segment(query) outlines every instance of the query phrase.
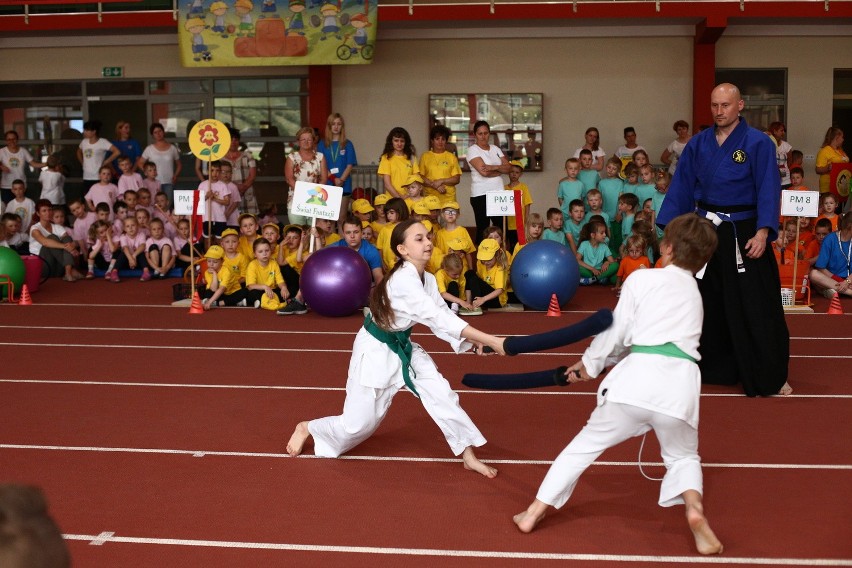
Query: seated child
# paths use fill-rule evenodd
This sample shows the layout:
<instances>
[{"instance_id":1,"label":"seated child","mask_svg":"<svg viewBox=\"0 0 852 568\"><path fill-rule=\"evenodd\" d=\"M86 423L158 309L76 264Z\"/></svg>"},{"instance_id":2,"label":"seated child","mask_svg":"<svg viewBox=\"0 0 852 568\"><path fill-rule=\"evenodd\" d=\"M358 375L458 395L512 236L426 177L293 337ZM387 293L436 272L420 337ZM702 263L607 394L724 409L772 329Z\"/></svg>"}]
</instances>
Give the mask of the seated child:
<instances>
[{"instance_id":1,"label":"seated child","mask_svg":"<svg viewBox=\"0 0 852 568\"><path fill-rule=\"evenodd\" d=\"M247 306L247 294L245 289L241 287L240 282L234 278L232 272L223 265L224 250L219 245L213 245L205 252L204 256L208 267L204 274L205 288L199 292L203 300L202 304L205 311L212 307L222 304L226 306Z\"/></svg>"},{"instance_id":2,"label":"seated child","mask_svg":"<svg viewBox=\"0 0 852 568\"><path fill-rule=\"evenodd\" d=\"M149 224L150 235L146 242L146 260L153 273L152 277L149 273L149 278L167 278L169 271L175 266L175 246L173 241L165 235L163 220L157 219L152 219ZM146 276L143 274L143 282Z\"/></svg>"},{"instance_id":3,"label":"seated child","mask_svg":"<svg viewBox=\"0 0 852 568\"><path fill-rule=\"evenodd\" d=\"M291 224L284 227L284 236L279 248L277 262L281 268L285 283L291 297L296 297L300 289L300 274L305 262L309 255L307 248L308 233L300 226Z\"/></svg>"},{"instance_id":4,"label":"seated child","mask_svg":"<svg viewBox=\"0 0 852 568\"><path fill-rule=\"evenodd\" d=\"M806 247L805 258L812 266L817 258L821 249L821 246L827 236L832 233L830 220L826 219L820 219L816 224L814 231L814 238L810 240Z\"/></svg>"},{"instance_id":5,"label":"seated child","mask_svg":"<svg viewBox=\"0 0 852 568\"><path fill-rule=\"evenodd\" d=\"M247 303L255 307L275 311L283 307L289 298L289 293L284 285L284 280L277 262L273 261L271 257L272 249L270 244L265 238L261 237L254 241L253 245L255 258L249 264L246 270Z\"/></svg>"},{"instance_id":6,"label":"seated child","mask_svg":"<svg viewBox=\"0 0 852 568\"><path fill-rule=\"evenodd\" d=\"M471 304L472 293L466 289L462 260L456 255L445 255L442 260L441 267L435 274L438 290L441 296L455 313L462 309L473 312L478 310ZM482 313L480 308L477 313Z\"/></svg>"},{"instance_id":7,"label":"seated child","mask_svg":"<svg viewBox=\"0 0 852 568\"><path fill-rule=\"evenodd\" d=\"M626 246L627 256L622 258L616 277L614 289L618 297L624 282L630 274L639 269L651 268L652 264L646 254L647 245L642 237L638 235L632 235L627 239Z\"/></svg>"},{"instance_id":8,"label":"seated child","mask_svg":"<svg viewBox=\"0 0 852 568\"><path fill-rule=\"evenodd\" d=\"M220 243L224 251L223 262L224 267L231 271L232 275L236 281L243 285L246 281L248 265L252 259L248 258L239 251L239 236L236 230L232 229L227 229L220 235ZM248 303L253 305L253 300ZM251 216L252 220L255 217Z\"/></svg>"},{"instance_id":9,"label":"seated child","mask_svg":"<svg viewBox=\"0 0 852 568\"><path fill-rule=\"evenodd\" d=\"M258 233L258 226L256 217L248 213L244 213L238 216L238 220L240 233L238 243L238 251L246 258L250 261L254 259L253 244L255 240L262 237Z\"/></svg>"},{"instance_id":10,"label":"seated child","mask_svg":"<svg viewBox=\"0 0 852 568\"><path fill-rule=\"evenodd\" d=\"M581 285L589 285L597 282L601 284L608 284L610 280L617 273L619 265L606 243L607 235L606 225L602 221L594 220L584 226L581 236L581 241L576 254L578 260Z\"/></svg>"},{"instance_id":11,"label":"seated child","mask_svg":"<svg viewBox=\"0 0 852 568\"><path fill-rule=\"evenodd\" d=\"M112 282L119 282L119 272L123 270L133 270L142 269L141 281L147 281L151 279L150 271L148 267L145 252L145 246L147 238L144 234L140 233L136 217L134 216L128 216L124 222L124 232L120 237L119 242L121 250L114 269L111 271L110 278Z\"/></svg>"},{"instance_id":12,"label":"seated child","mask_svg":"<svg viewBox=\"0 0 852 568\"><path fill-rule=\"evenodd\" d=\"M536 213L530 213L525 226L526 242L525 244L517 243L513 250L512 256L514 258L523 247L531 242L541 240L544 229L544 222L540 214Z\"/></svg>"},{"instance_id":13,"label":"seated child","mask_svg":"<svg viewBox=\"0 0 852 568\"><path fill-rule=\"evenodd\" d=\"M89 240L93 243L88 256L88 270L85 276L86 279L94 279L94 267L96 267L104 271L106 281L111 281L111 275L116 264L120 250L119 241L113 238L112 225L105 221L99 220L92 224L89 230Z\"/></svg>"},{"instance_id":14,"label":"seated child","mask_svg":"<svg viewBox=\"0 0 852 568\"><path fill-rule=\"evenodd\" d=\"M508 301L507 287L508 283L508 266L505 255L498 242L492 239L483 239L477 250L477 262L475 270L468 270L465 274L466 288L471 292L472 298L471 303L474 309L480 308L493 309L504 308Z\"/></svg>"},{"instance_id":15,"label":"seated child","mask_svg":"<svg viewBox=\"0 0 852 568\"><path fill-rule=\"evenodd\" d=\"M1 220L5 231L5 246L12 249L20 255L29 255L29 242L28 235L21 230L22 226L22 222L20 217L15 213L7 212L2 214Z\"/></svg>"},{"instance_id":16,"label":"seated child","mask_svg":"<svg viewBox=\"0 0 852 568\"><path fill-rule=\"evenodd\" d=\"M810 273L811 282L828 298L833 298L837 293L846 296L852 296L852 277L849 260L852 256L852 210L842 215L839 224L839 232L835 232L829 235L824 239L817 259Z\"/></svg>"}]
</instances>

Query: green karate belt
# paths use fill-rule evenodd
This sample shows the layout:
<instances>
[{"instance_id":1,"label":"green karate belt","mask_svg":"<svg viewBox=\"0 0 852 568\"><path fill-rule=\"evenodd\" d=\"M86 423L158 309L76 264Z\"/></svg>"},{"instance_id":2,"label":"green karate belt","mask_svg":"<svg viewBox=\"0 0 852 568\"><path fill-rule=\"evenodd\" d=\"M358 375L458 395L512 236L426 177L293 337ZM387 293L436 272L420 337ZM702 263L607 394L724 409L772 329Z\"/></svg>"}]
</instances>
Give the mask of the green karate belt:
<instances>
[{"instance_id":1,"label":"green karate belt","mask_svg":"<svg viewBox=\"0 0 852 568\"><path fill-rule=\"evenodd\" d=\"M363 326L374 338L388 346L400 359L402 363L402 373L405 384L419 399L419 394L414 386L411 375L413 371L411 368L411 360L413 348L410 338L411 332L411 327L407 330L394 332L385 330L381 328L373 321L371 315L365 317Z\"/></svg>"},{"instance_id":2,"label":"green karate belt","mask_svg":"<svg viewBox=\"0 0 852 568\"><path fill-rule=\"evenodd\" d=\"M631 353L637 353L656 354L676 358L686 359L692 362L696 362L696 359L687 354L673 343L669 342L664 344L651 346L635 345L631 345Z\"/></svg>"}]
</instances>

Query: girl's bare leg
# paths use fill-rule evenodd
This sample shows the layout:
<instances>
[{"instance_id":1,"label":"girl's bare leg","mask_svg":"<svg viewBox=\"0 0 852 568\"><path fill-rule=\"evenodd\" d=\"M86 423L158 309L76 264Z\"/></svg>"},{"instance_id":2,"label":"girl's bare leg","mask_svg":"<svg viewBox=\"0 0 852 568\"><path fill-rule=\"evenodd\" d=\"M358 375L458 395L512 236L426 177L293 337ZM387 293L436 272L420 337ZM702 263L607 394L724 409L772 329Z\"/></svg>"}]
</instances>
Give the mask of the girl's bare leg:
<instances>
[{"instance_id":1,"label":"girl's bare leg","mask_svg":"<svg viewBox=\"0 0 852 568\"><path fill-rule=\"evenodd\" d=\"M723 546L710 527L708 522L703 512L703 507L701 494L694 490L687 490L682 494L686 507L686 515L690 529L694 536L697 549L699 553L707 555L712 554L721 554L723 550Z\"/></svg>"},{"instance_id":2,"label":"girl's bare leg","mask_svg":"<svg viewBox=\"0 0 852 568\"><path fill-rule=\"evenodd\" d=\"M290 439L287 444L286 449L287 453L292 457L295 457L301 454L306 440L310 437L310 433L308 429L308 424L307 420L302 422L298 423Z\"/></svg>"},{"instance_id":3,"label":"girl's bare leg","mask_svg":"<svg viewBox=\"0 0 852 568\"><path fill-rule=\"evenodd\" d=\"M497 474L497 469L487 465L478 459L475 454L472 446L468 446L463 452L462 457L465 469L477 472L488 478L495 478Z\"/></svg>"},{"instance_id":4,"label":"girl's bare leg","mask_svg":"<svg viewBox=\"0 0 852 568\"><path fill-rule=\"evenodd\" d=\"M513 520L521 532L528 533L532 531L545 515L549 505L537 499L525 511L514 516Z\"/></svg>"}]
</instances>

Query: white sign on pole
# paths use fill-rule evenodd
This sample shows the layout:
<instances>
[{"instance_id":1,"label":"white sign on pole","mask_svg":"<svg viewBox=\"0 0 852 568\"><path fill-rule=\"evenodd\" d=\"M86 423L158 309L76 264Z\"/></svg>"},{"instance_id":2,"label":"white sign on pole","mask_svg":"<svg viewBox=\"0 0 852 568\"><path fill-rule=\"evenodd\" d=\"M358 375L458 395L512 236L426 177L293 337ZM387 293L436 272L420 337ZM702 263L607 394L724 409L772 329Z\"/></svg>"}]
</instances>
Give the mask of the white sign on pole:
<instances>
[{"instance_id":1,"label":"white sign on pole","mask_svg":"<svg viewBox=\"0 0 852 568\"><path fill-rule=\"evenodd\" d=\"M486 201L486 215L492 217L511 216L515 216L514 197L515 191L494 191L485 193Z\"/></svg>"},{"instance_id":2,"label":"white sign on pole","mask_svg":"<svg viewBox=\"0 0 852 568\"><path fill-rule=\"evenodd\" d=\"M294 189L290 212L307 217L323 219L337 220L340 212L343 191L341 187L316 184L307 182L297 181Z\"/></svg>"},{"instance_id":3,"label":"white sign on pole","mask_svg":"<svg viewBox=\"0 0 852 568\"><path fill-rule=\"evenodd\" d=\"M820 192L816 191L782 190L781 215L786 216L809 217L818 217L819 202Z\"/></svg>"},{"instance_id":4,"label":"white sign on pole","mask_svg":"<svg viewBox=\"0 0 852 568\"><path fill-rule=\"evenodd\" d=\"M174 190L174 213L177 215L192 215L192 207L194 190ZM203 190L199 190L199 201L196 213L198 215L204 215L205 211L205 196L206 192Z\"/></svg>"}]
</instances>

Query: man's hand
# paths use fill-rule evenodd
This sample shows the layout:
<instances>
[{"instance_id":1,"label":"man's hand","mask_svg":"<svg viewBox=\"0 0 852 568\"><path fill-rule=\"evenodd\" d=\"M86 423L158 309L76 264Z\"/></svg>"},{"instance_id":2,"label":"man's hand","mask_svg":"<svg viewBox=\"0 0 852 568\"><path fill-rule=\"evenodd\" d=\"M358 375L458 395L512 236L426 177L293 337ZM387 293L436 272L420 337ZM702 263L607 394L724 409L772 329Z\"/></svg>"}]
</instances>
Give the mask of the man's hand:
<instances>
[{"instance_id":1,"label":"man's hand","mask_svg":"<svg viewBox=\"0 0 852 568\"><path fill-rule=\"evenodd\" d=\"M760 228L757 232L746 244L744 248L747 252L747 257L754 259L759 258L764 253L766 246L766 241L768 233L768 229L764 228Z\"/></svg>"}]
</instances>

